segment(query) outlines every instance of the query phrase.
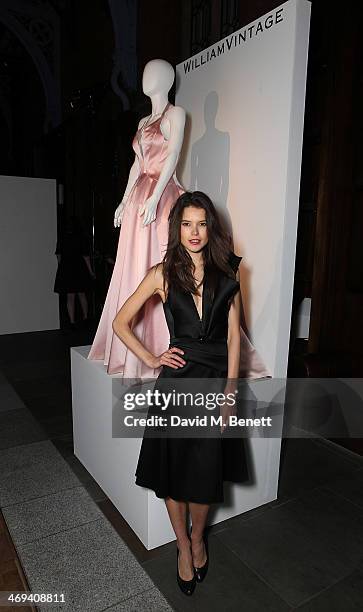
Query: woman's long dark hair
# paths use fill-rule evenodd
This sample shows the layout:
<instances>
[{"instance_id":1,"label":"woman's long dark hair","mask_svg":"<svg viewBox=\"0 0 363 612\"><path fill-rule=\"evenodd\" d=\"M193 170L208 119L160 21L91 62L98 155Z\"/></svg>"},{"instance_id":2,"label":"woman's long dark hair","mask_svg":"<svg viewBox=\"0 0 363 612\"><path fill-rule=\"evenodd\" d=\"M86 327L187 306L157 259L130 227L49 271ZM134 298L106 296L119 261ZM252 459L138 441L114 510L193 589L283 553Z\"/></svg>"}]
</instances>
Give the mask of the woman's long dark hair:
<instances>
[{"instance_id":1,"label":"woman's long dark hair","mask_svg":"<svg viewBox=\"0 0 363 612\"><path fill-rule=\"evenodd\" d=\"M198 191L184 193L180 196L171 210L169 216L168 246L163 261L164 287L165 291L165 280L168 284L168 287L176 285L184 291L198 294L193 276L194 266L191 256L181 243L180 236L184 209L189 206L205 209L208 237L208 244L203 248L204 268L204 274L208 273L208 286L213 296L217 282L218 270L233 278L236 278L229 264L231 248L229 235L224 231L216 210L211 200L205 193Z\"/></svg>"}]
</instances>

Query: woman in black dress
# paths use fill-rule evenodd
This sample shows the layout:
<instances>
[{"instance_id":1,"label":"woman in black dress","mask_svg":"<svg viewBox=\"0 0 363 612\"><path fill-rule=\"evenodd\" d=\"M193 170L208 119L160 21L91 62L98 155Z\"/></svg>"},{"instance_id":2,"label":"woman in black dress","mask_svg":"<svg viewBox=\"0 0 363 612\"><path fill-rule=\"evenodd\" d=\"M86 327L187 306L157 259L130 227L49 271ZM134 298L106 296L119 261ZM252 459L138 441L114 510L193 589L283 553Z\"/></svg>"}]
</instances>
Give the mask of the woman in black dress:
<instances>
[{"instance_id":1,"label":"woman in black dress","mask_svg":"<svg viewBox=\"0 0 363 612\"><path fill-rule=\"evenodd\" d=\"M86 321L88 317L88 305L86 293L93 289L95 275L92 269L90 259L90 248L89 241L83 231L79 220L77 216L73 215L67 220L64 233L63 231L58 239L55 253L58 259L58 267L54 284L54 293L67 294L67 309L71 326L75 326L75 300L77 295L81 306L83 320Z\"/></svg>"},{"instance_id":2,"label":"woman in black dress","mask_svg":"<svg viewBox=\"0 0 363 612\"><path fill-rule=\"evenodd\" d=\"M118 313L113 323L114 332L144 363L153 368L162 368L155 386L177 379L218 379L222 381L224 395L236 393L238 381L240 357L240 301L239 282L236 276L241 259L230 250L230 240L223 230L215 208L209 198L200 191L181 195L169 214L169 231L167 251L162 262L150 269L146 276ZM220 436L207 437L152 437L144 434L136 474L136 484L153 489L158 497L164 498L177 541L177 578L179 586L185 594L192 595L196 582L201 582L206 575L209 559L204 530L210 504L223 502L223 481L242 482L247 478L246 464L242 439ZM158 356L151 354L133 333L130 324L146 301L156 293L161 297L170 334L169 349ZM222 418L221 433L226 428L230 414L236 414L235 407L227 402L219 408ZM186 527L187 504L192 518L192 529L190 539Z\"/></svg>"}]
</instances>

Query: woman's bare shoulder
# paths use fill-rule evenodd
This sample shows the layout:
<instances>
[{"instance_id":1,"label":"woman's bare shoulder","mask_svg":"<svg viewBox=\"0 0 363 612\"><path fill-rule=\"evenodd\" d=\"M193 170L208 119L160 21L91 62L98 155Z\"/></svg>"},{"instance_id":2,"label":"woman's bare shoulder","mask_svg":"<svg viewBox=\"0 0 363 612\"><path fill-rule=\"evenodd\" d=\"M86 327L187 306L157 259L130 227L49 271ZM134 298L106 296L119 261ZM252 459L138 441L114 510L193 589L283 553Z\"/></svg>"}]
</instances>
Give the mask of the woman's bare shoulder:
<instances>
[{"instance_id":1,"label":"woman's bare shoulder","mask_svg":"<svg viewBox=\"0 0 363 612\"><path fill-rule=\"evenodd\" d=\"M155 293L159 294L163 302L165 302L167 298L167 282L165 282L165 292L164 289L164 279L163 266L163 262L161 262L152 267L155 277Z\"/></svg>"}]
</instances>

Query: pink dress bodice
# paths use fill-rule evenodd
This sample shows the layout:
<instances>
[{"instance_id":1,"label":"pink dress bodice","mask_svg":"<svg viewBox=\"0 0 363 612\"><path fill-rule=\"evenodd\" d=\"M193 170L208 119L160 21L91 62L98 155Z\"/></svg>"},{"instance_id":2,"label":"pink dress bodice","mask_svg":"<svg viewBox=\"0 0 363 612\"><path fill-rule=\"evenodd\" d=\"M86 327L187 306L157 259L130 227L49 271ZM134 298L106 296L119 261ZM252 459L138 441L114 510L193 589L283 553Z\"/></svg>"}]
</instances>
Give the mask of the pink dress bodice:
<instances>
[{"instance_id":1,"label":"pink dress bodice","mask_svg":"<svg viewBox=\"0 0 363 612\"><path fill-rule=\"evenodd\" d=\"M163 135L161 129L161 123L164 117L165 112L170 105L168 104L166 108L160 117L143 128L142 126L136 133L132 143L134 151L138 158L140 169L140 174L138 180L142 180L143 176L145 175L157 182L168 154L168 144Z\"/></svg>"}]
</instances>

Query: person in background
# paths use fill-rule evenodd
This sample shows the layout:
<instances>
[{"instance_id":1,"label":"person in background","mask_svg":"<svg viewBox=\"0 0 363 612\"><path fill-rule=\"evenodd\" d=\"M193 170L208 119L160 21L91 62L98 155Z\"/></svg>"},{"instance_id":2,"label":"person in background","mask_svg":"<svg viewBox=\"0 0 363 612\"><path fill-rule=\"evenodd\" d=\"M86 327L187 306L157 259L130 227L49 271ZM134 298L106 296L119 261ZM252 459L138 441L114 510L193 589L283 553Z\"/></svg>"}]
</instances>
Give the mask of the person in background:
<instances>
[{"instance_id":1,"label":"person in background","mask_svg":"<svg viewBox=\"0 0 363 612\"><path fill-rule=\"evenodd\" d=\"M55 254L57 255L58 265L54 286L54 292L67 295L67 310L71 327L76 327L75 312L75 306L76 296L78 296L82 314L82 321L88 320L88 304L86 292L92 290L95 278L95 274L92 268L90 260L90 248L89 241L83 231L79 220L77 216L73 215L66 222L64 232L61 233L57 243Z\"/></svg>"}]
</instances>

